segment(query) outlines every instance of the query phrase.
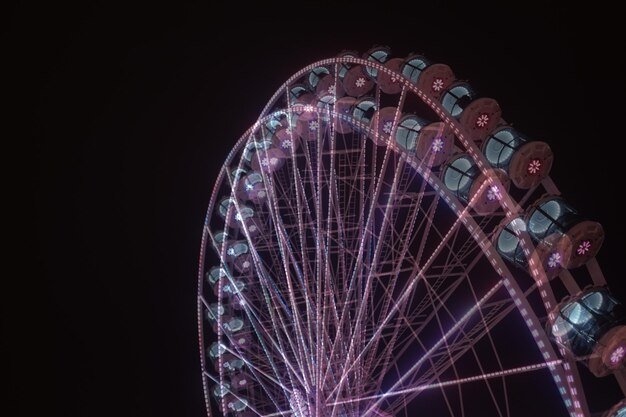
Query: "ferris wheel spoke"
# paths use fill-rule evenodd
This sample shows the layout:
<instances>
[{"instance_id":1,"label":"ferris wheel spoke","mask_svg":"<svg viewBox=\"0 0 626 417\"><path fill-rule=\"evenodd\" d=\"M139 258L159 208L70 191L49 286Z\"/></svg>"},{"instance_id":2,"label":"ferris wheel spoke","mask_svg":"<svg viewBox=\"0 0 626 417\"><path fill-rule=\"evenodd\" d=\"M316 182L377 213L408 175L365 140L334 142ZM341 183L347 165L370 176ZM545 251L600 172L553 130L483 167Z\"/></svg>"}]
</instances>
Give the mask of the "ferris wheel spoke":
<instances>
[{"instance_id":1,"label":"ferris wheel spoke","mask_svg":"<svg viewBox=\"0 0 626 417\"><path fill-rule=\"evenodd\" d=\"M391 186L393 195L395 190L403 194L403 190L394 189L394 187L397 187L398 179L398 172L401 170L402 164L398 162L397 167L398 167L394 176L394 181ZM396 260L398 266L395 268L399 268L399 267L408 247L409 246L405 244L410 240L404 240L398 239L405 243L402 250L400 251L401 255ZM409 220L407 220L407 224L412 228L415 221L415 215L417 214L417 210L415 210L412 215L409 216ZM418 194L419 198L417 200L418 204L416 205L419 206L424 195L424 191L425 181L422 185L422 188ZM389 224L394 222L394 218L390 219L388 210L384 210L385 216L385 224ZM391 273L388 277L390 280L390 287L395 286L395 278L398 274ZM384 237L379 237L378 244L385 241ZM377 305L375 303L370 310L373 311L377 309ZM371 275L377 278L380 278L377 274L370 272ZM374 261L379 265L384 263L384 261L378 260L379 262ZM387 204L387 208L392 206L391 202ZM383 307L383 313L387 308L388 307ZM388 230L393 230L393 228L388 228ZM388 298L384 297L382 298L386 300ZM375 348L370 351L374 352ZM402 183L402 179L400 179L400 183ZM386 288L385 291L389 291ZM406 173L406 169L404 172Z\"/></svg>"},{"instance_id":2,"label":"ferris wheel spoke","mask_svg":"<svg viewBox=\"0 0 626 417\"><path fill-rule=\"evenodd\" d=\"M444 310L446 316L453 318L454 314L450 310L445 302L435 293L433 291L427 281L425 281L429 296L433 305L438 305L442 306L441 310ZM502 413L490 385L488 381L485 381L487 388L496 408L498 415L502 417ZM477 364L481 373L484 373L482 365L476 353L473 344L470 350L474 355ZM437 324L440 332L443 333L444 329L441 318L439 314L434 314L437 320ZM450 358L451 354L451 346L447 339L443 346L445 348L445 352ZM450 361L451 367L456 379L459 379L459 374L454 361ZM470 281L468 281L469 285L472 290L473 299L478 303L478 298L477 298ZM484 325L485 323L482 309L478 309L478 314L482 319ZM493 352L497 358L497 353L494 348ZM488 332L486 334L488 338L491 333ZM486 325L483 328L488 329ZM462 334L463 330L462 329L460 334Z\"/></svg>"},{"instance_id":3,"label":"ferris wheel spoke","mask_svg":"<svg viewBox=\"0 0 626 417\"><path fill-rule=\"evenodd\" d=\"M433 355L437 362L434 366L418 378L411 381L410 386L419 386L437 383L440 377L451 364L462 357L480 340L484 338L495 325L515 310L516 306L510 298L506 298L501 300L490 303L486 303L482 306L490 310L486 313L481 312L482 316L480 321L470 330L459 333L449 352L440 352ZM536 289L536 285L532 285L524 294L526 298L530 293ZM408 394L410 400L421 393L417 391L412 394Z\"/></svg>"},{"instance_id":4,"label":"ferris wheel spoke","mask_svg":"<svg viewBox=\"0 0 626 417\"><path fill-rule=\"evenodd\" d=\"M355 297L356 306L353 306L349 303L345 303L341 313L340 328L342 328L345 322L349 308L356 308L356 316L351 334L347 356L348 361L350 360L357 336L361 330L361 321L366 311L366 307L368 302L372 278L369 274L364 286L364 294L360 297ZM350 282L346 298L349 299L355 290L355 284L357 279L360 275L359 270L362 266L365 247L375 235L372 230L373 216L375 212L375 206L371 205L367 211L363 206L362 213L367 212L367 219L363 228L363 233L360 234L360 240L357 255L354 263L355 265L350 274ZM379 177L375 184L371 201L373 202L377 201L382 185L382 181ZM387 147L380 170L381 174L387 165L390 151ZM339 380L338 386L341 387L347 378L345 372ZM335 343L331 349L331 356L335 349Z\"/></svg>"},{"instance_id":5,"label":"ferris wheel spoke","mask_svg":"<svg viewBox=\"0 0 626 417\"><path fill-rule=\"evenodd\" d=\"M300 270L290 246L290 241L287 232L278 217L279 208L270 203L270 211L274 220L279 246L281 258L280 262L275 262L274 265L283 265L284 279L287 285L287 293L290 304L296 336L300 342L290 346L292 352L296 357L300 365L301 369L305 369L302 363L307 363L309 379L313 378L313 365L309 359L314 346L309 341L305 340L303 332L302 318L300 314L300 302L303 297L307 306L307 311L311 310L310 303L312 302L306 288L293 281L289 269L289 265L293 265L296 271ZM276 197L276 192L274 187L270 187L272 195ZM310 387L313 381L309 380L305 387ZM274 197L270 202L277 201ZM280 323L285 323L282 319ZM288 333L287 328L284 333Z\"/></svg>"},{"instance_id":6,"label":"ferris wheel spoke","mask_svg":"<svg viewBox=\"0 0 626 417\"><path fill-rule=\"evenodd\" d=\"M448 300L468 277L478 263L479 258L476 258L467 268L466 272L452 277L453 281L446 281L446 275L439 275L435 277L435 281L431 284L426 276L422 282L428 291L429 299L431 303L425 302L426 298L422 299L419 304L406 319L408 328L416 339L422 332L433 320L437 318L443 308L444 309ZM408 345L397 353L403 354ZM427 312L428 307L432 308L431 312L424 316ZM438 295L437 290L441 288L442 292ZM447 282L447 285L442 285Z\"/></svg>"},{"instance_id":7,"label":"ferris wheel spoke","mask_svg":"<svg viewBox=\"0 0 626 417\"><path fill-rule=\"evenodd\" d=\"M550 362L543 362L495 372L471 376L452 380L420 385L413 387L400 390L390 391L385 393L336 401L329 405L353 403L358 402L364 402L372 400L377 400L413 393L421 392L444 387L455 386L497 378L522 374L530 372L534 372L563 364L563 360L558 359Z\"/></svg>"},{"instance_id":8,"label":"ferris wheel spoke","mask_svg":"<svg viewBox=\"0 0 626 417\"><path fill-rule=\"evenodd\" d=\"M412 235L420 208L425 194L426 182L422 181L417 197L412 199L412 203L409 207L409 214L405 224L404 230L408 230L408 236ZM410 238L400 238L401 246L395 266L394 270L391 275L397 278L400 273L403 260L405 258L410 247L417 235L417 232ZM384 363L383 370L387 368L391 355L391 351L397 339L400 328L398 321L393 327L393 332L387 344L389 355L377 358ZM383 305L380 309L380 316L386 316L393 301L393 294L397 279L393 279L390 290L385 290L387 296L381 297ZM370 354L365 360L366 363L372 363L379 345L384 338L381 337L376 339L374 346L370 350ZM398 308L398 319L399 321L409 303ZM375 319L372 323L376 323Z\"/></svg>"},{"instance_id":9,"label":"ferris wheel spoke","mask_svg":"<svg viewBox=\"0 0 626 417\"><path fill-rule=\"evenodd\" d=\"M370 266L366 279L363 300L358 308L354 329L350 338L350 344L348 350L348 358L350 358L354 349L356 336L361 330L361 323L367 309L367 303L370 297L370 292L372 287L373 275L373 268ZM381 233L384 235L390 226L388 217L391 210L392 204L386 204L383 213L383 223L381 226ZM382 239L378 239L376 243L372 260L370 265L376 265L382 248ZM394 178L391 190L392 195L398 182L399 173L402 167L399 163L394 174ZM368 221L368 225L372 220L372 216L376 210L375 205L369 210ZM345 372L339 380L338 388L340 391L345 379ZM379 180L375 195L380 195L382 180ZM389 153L387 152L384 157L383 167L385 166ZM359 249L359 255L363 254L363 249ZM372 200L377 202L377 197ZM355 277L357 273L353 273Z\"/></svg>"},{"instance_id":10,"label":"ferris wheel spoke","mask_svg":"<svg viewBox=\"0 0 626 417\"><path fill-rule=\"evenodd\" d=\"M383 319L379 321L379 326L372 337L368 340L359 354L353 359L356 364L371 346L374 340L379 337L382 331L389 321L399 308L413 292L413 289L419 280L423 279L423 274L422 270L428 268L438 254L442 251L451 235L462 222L463 216L459 216L452 225L449 230L433 251L421 269L415 266L415 274L408 284L398 297L396 302L390 312ZM337 385L329 394L329 398L339 390L341 385ZM354 365L351 365L344 370L344 375L351 371ZM467 208L463 210L466 212Z\"/></svg>"},{"instance_id":11,"label":"ferris wheel spoke","mask_svg":"<svg viewBox=\"0 0 626 417\"><path fill-rule=\"evenodd\" d=\"M426 357L422 360L425 362L427 361L431 362L431 369L436 369L433 361L437 359L437 355L431 355L433 356ZM439 357L444 358L448 356L445 351L445 349L444 348L439 356ZM410 388L407 393L410 392L414 392L417 393L422 392L418 389L413 391ZM443 371L439 371L441 372L435 372L436 378L435 376L435 380ZM513 308L512 306L504 313L508 314ZM437 385L433 385L432 380L431 380L430 384L434 386L438 386ZM451 363L452 362L446 361L447 364ZM510 300L506 300L507 301L510 305ZM400 399L397 401L405 401L401 399ZM421 341L418 340L418 341L421 345ZM379 397L383 397L386 395L383 395ZM411 384L412 387L415 384ZM420 386L425 384L420 384L422 385L417 385ZM445 384L443 385L447 385L449 384ZM426 348L423 349L426 350ZM498 310L493 310L496 311ZM452 358L455 359L457 358ZM392 409L394 408L393 406Z\"/></svg>"},{"instance_id":12,"label":"ferris wheel spoke","mask_svg":"<svg viewBox=\"0 0 626 417\"><path fill-rule=\"evenodd\" d=\"M259 340L267 339L273 347L272 351L277 352L282 362L286 364L289 374L291 380L296 379L302 384L306 386L306 382L301 378L305 378L297 369L303 369L303 363L299 362L296 367L292 362L294 360L298 362L299 358L296 354L292 359L288 352L297 353L296 349L289 330L285 325L289 322L282 312L291 313L285 307L281 294L278 292L274 281L268 272L268 268L264 265L254 247L251 252L256 271L261 279L259 281L262 292L262 296L259 301L266 306L266 311L257 311L255 317L263 330L261 333L255 327L255 331L259 337ZM266 359L271 365L276 378L280 380L281 376L275 367L273 359L269 349L264 348ZM244 306L247 312L251 312L250 306L255 304L247 301ZM269 313L269 323L264 323L266 314ZM263 338L262 335L269 335L269 338ZM251 321L252 323L252 317L248 314Z\"/></svg>"},{"instance_id":13,"label":"ferris wheel spoke","mask_svg":"<svg viewBox=\"0 0 626 417\"><path fill-rule=\"evenodd\" d=\"M502 370L503 366L498 349L496 348L491 331L485 333L488 340L492 351L500 370ZM503 406L507 416L510 416L510 410L507 397L506 396L506 380L503 375L501 381L504 393L504 403ZM485 373L481 359L473 346L472 351L474 358L480 369L480 373ZM497 402L491 386L488 382L486 382L491 396L500 414L502 415L499 404ZM485 315L481 309L480 314L483 328L488 329L492 328L487 323ZM478 298L474 284L470 280L469 284L474 299Z\"/></svg>"},{"instance_id":14,"label":"ferris wheel spoke","mask_svg":"<svg viewBox=\"0 0 626 417\"><path fill-rule=\"evenodd\" d=\"M421 357L411 366L409 370L394 383L390 389L392 391L395 389L414 373L430 355L447 342L448 338L458 331L461 326L475 314L488 299L492 297L499 288L505 283L501 280L494 286L473 306L445 333L441 339L437 342ZM373 403L366 412L366 414L372 411L373 408L380 405L380 399Z\"/></svg>"},{"instance_id":15,"label":"ferris wheel spoke","mask_svg":"<svg viewBox=\"0 0 626 417\"><path fill-rule=\"evenodd\" d=\"M283 376L278 370L275 365L275 355L280 361L286 365L286 368L289 372L289 378L293 380L295 377L301 384L306 386L306 382L299 369L303 369L303 365L298 363L296 367L292 362L293 360L288 354L289 350L286 350L281 338L289 332L285 331L278 333L276 322L281 320L276 320L274 313L270 311L270 321L269 325L260 324L260 328L255 326L255 332L262 346L264 355L263 360L269 363L274 373L274 378L280 381ZM280 387L284 386L284 382L280 382ZM267 294L264 288L263 290L267 298ZM268 343L271 348L268 348Z\"/></svg>"}]
</instances>

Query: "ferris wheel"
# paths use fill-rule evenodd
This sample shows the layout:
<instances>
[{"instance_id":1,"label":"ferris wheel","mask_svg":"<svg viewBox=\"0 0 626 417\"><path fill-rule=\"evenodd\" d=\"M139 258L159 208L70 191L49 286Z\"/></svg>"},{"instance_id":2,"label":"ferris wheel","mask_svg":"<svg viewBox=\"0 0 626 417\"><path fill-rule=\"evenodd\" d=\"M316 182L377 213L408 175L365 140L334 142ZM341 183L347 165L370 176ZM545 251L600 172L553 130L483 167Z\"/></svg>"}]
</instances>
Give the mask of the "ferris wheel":
<instances>
[{"instance_id":1,"label":"ferris wheel","mask_svg":"<svg viewBox=\"0 0 626 417\"><path fill-rule=\"evenodd\" d=\"M548 144L527 137L503 120L497 101L480 96L468 82L458 80L451 68L416 54L394 59L387 47L375 47L363 54L348 52L312 64L292 75L271 98L258 119L234 145L221 170L212 193L202 239L198 287L198 319L202 374L208 415L323 417L393 416L518 416L513 401L539 385L545 401L556 403L550 416L626 416L626 403L604 404L602 410L590 409L584 390L589 378L609 378L625 392L626 311L607 286L595 256L603 243L604 229L571 205L548 176L554 157Z\"/></svg>"}]
</instances>

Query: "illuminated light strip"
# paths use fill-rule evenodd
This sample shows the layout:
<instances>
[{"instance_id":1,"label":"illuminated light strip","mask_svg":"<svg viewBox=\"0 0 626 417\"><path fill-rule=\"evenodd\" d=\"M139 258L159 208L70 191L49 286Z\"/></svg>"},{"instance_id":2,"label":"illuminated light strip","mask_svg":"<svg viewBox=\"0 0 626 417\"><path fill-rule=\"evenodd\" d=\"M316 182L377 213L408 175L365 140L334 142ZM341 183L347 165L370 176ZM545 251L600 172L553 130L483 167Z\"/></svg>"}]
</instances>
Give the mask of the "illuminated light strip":
<instances>
[{"instance_id":1,"label":"illuminated light strip","mask_svg":"<svg viewBox=\"0 0 626 417\"><path fill-rule=\"evenodd\" d=\"M528 313L525 307L522 307L523 303L521 298L516 295L516 292L513 288L509 280L505 278L504 283L506 288L510 295L515 301L515 303L522 315L526 319L525 321L530 330L533 337L544 359L549 360L551 356L545 345L540 338L540 333L530 318L527 318ZM563 385L560 376L554 372L554 368L551 368L551 372L559 392L563 397L567 406L569 400L567 397L566 399L567 391ZM573 382L573 378L570 372L570 367L568 363L561 361L563 364L563 368L566 379L569 383ZM577 392L574 387L574 392L569 391L572 395L573 398Z\"/></svg>"},{"instance_id":2,"label":"illuminated light strip","mask_svg":"<svg viewBox=\"0 0 626 417\"><path fill-rule=\"evenodd\" d=\"M534 371L556 366L562 364L563 360L553 360L555 361L546 362L500 371L448 381L431 384L423 385L406 389L397 391L393 391L382 394L375 395L353 399L337 401L328 405L338 405L377 399L380 399L417 392L421 392L426 390L451 386L455 386L466 383L486 380L499 377L508 376Z\"/></svg>"},{"instance_id":3,"label":"illuminated light strip","mask_svg":"<svg viewBox=\"0 0 626 417\"><path fill-rule=\"evenodd\" d=\"M287 411L279 411L274 413L262 415L259 415L259 417L274 417L286 415L294 415L293 411L291 410Z\"/></svg>"},{"instance_id":4,"label":"illuminated light strip","mask_svg":"<svg viewBox=\"0 0 626 417\"><path fill-rule=\"evenodd\" d=\"M200 361L202 372L202 376L203 392L205 396L205 407L208 416L211 416L210 403L207 396L210 395L206 377L205 376L206 364L203 328L203 306L202 301L198 298L197 313L198 341L199 345ZM210 232L209 227L209 216L213 213L209 210L206 215L205 220L204 229L201 240L201 247L199 259L199 275L197 287L198 294L203 294L204 274L204 254L206 250L207 242L207 237Z\"/></svg>"}]
</instances>

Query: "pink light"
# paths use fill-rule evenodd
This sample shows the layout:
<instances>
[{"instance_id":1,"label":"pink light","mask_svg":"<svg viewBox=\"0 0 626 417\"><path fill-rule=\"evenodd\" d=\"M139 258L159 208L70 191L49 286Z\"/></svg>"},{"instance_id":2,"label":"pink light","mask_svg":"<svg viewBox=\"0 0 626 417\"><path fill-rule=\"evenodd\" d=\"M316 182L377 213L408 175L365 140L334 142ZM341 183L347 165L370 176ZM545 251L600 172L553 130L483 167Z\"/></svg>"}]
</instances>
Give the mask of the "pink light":
<instances>
[{"instance_id":1,"label":"pink light","mask_svg":"<svg viewBox=\"0 0 626 417\"><path fill-rule=\"evenodd\" d=\"M542 164L540 160L538 159L535 159L531 160L528 166L527 171L531 174L536 174L540 171Z\"/></svg>"},{"instance_id":2,"label":"pink light","mask_svg":"<svg viewBox=\"0 0 626 417\"><path fill-rule=\"evenodd\" d=\"M435 78L432 84L432 90L436 92L438 92L442 90L444 85L442 78Z\"/></svg>"},{"instance_id":3,"label":"pink light","mask_svg":"<svg viewBox=\"0 0 626 417\"><path fill-rule=\"evenodd\" d=\"M480 128L482 128L486 127L489 122L490 119L488 115L489 114L483 113L481 114L480 114L476 120L476 126Z\"/></svg>"},{"instance_id":4,"label":"pink light","mask_svg":"<svg viewBox=\"0 0 626 417\"><path fill-rule=\"evenodd\" d=\"M626 348L623 346L619 346L611 353L610 357L610 361L611 365L615 366L622 362L624 358L626 355Z\"/></svg>"},{"instance_id":5,"label":"pink light","mask_svg":"<svg viewBox=\"0 0 626 417\"><path fill-rule=\"evenodd\" d=\"M432 150L437 153L442 151L444 146L444 142L443 141L441 138L437 137L438 138L435 138L432 144Z\"/></svg>"},{"instance_id":6,"label":"pink light","mask_svg":"<svg viewBox=\"0 0 626 417\"><path fill-rule=\"evenodd\" d=\"M499 200L503 197L497 185L492 185L488 190L487 195L487 199L490 201L494 201Z\"/></svg>"},{"instance_id":7,"label":"pink light","mask_svg":"<svg viewBox=\"0 0 626 417\"><path fill-rule=\"evenodd\" d=\"M560 253L556 252L551 254L548 260L548 266L551 268L555 268L561 265L562 259L562 257Z\"/></svg>"},{"instance_id":8,"label":"pink light","mask_svg":"<svg viewBox=\"0 0 626 417\"><path fill-rule=\"evenodd\" d=\"M581 242L578 247L577 250L577 254L582 256L583 255L587 254L590 250L591 248L591 244L588 240L584 240L586 241Z\"/></svg>"}]
</instances>

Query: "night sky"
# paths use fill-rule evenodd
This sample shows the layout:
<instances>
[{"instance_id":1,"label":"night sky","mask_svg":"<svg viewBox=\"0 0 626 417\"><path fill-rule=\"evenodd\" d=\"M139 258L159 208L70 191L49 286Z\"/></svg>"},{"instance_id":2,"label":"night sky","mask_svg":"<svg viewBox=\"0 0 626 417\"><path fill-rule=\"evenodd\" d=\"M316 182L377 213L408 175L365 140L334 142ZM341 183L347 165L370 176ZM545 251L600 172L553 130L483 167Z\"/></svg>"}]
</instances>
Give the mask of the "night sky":
<instances>
[{"instance_id":1,"label":"night sky","mask_svg":"<svg viewBox=\"0 0 626 417\"><path fill-rule=\"evenodd\" d=\"M10 133L2 141L19 149L3 155L11 167L5 178L17 190L11 204L25 220L6 220L18 229L18 237L9 243L23 259L16 271L3 273L2 347L8 371L2 372L9 387L7 416L204 416L198 353L196 317L196 275L202 224L215 178L231 146L254 121L267 101L284 80L307 64L347 49L363 52L375 45L388 45L400 58L414 51L451 66L459 78L468 80L483 95L497 99L505 119L529 136L550 143L556 156L552 176L564 195L582 213L603 224L608 235L598 259L615 294L626 301L626 286L621 270L624 259L622 211L615 196L623 192L624 61L621 56L624 38L617 13L608 3L593 2L583 11L544 2L515 8L469 1L460 6L399 6L399 2L382 2L373 10L366 5L338 6L314 1L304 5L269 3L250 11L242 2L227 2L228 6L160 4L101 6L21 2L2 16L4 84L8 91Z\"/></svg>"}]
</instances>

